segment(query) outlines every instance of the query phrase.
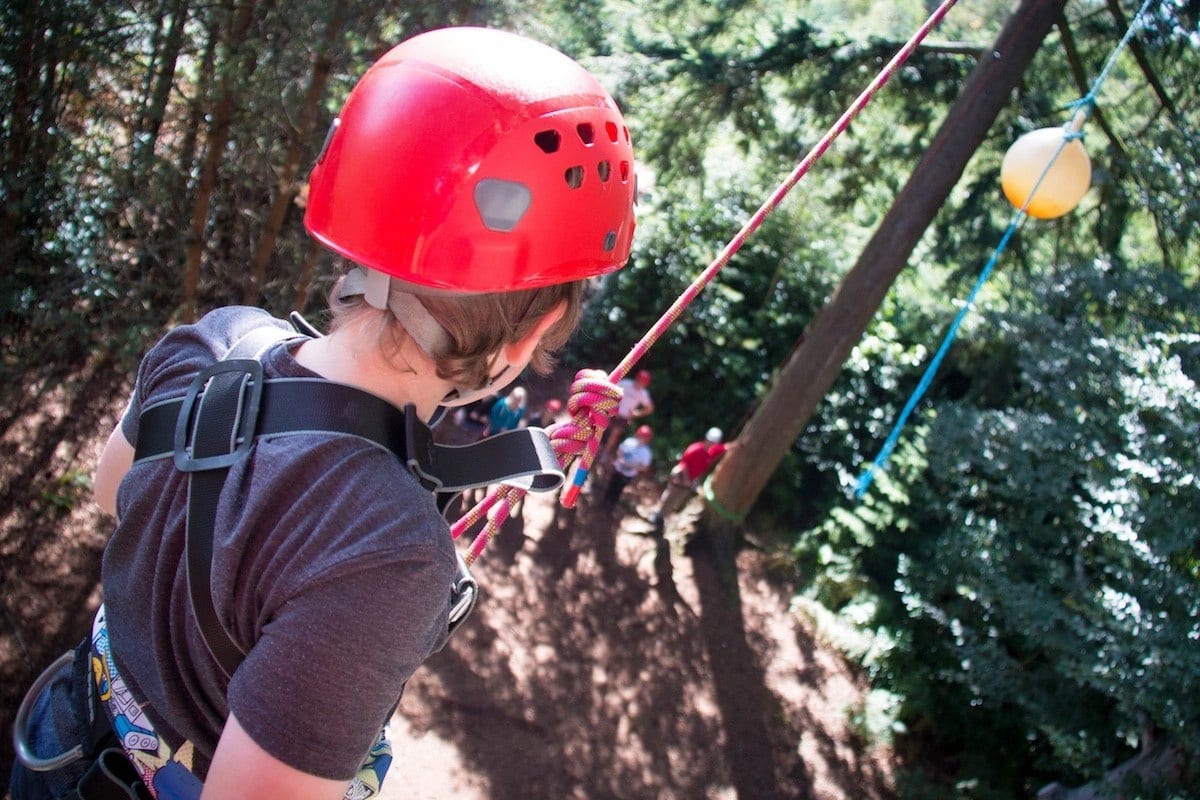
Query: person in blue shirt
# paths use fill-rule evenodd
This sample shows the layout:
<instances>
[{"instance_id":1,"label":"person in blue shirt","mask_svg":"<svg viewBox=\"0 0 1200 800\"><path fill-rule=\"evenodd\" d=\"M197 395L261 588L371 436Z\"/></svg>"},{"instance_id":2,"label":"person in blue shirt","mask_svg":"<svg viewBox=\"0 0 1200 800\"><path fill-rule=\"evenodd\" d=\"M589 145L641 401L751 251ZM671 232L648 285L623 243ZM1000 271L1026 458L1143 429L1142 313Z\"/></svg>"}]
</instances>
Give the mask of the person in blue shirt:
<instances>
[{"instance_id":1,"label":"person in blue shirt","mask_svg":"<svg viewBox=\"0 0 1200 800\"><path fill-rule=\"evenodd\" d=\"M484 437L495 435L506 431L514 430L518 427L526 409L526 391L521 387L515 387L507 396L499 398L492 406L489 415L488 425L484 433Z\"/></svg>"}]
</instances>

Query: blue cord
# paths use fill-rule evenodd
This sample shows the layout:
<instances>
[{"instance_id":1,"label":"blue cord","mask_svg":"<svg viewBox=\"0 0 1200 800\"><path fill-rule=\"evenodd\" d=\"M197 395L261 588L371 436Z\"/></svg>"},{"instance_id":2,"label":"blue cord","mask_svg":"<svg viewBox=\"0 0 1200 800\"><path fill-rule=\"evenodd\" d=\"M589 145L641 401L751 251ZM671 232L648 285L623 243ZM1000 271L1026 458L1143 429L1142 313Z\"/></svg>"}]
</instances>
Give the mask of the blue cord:
<instances>
[{"instance_id":1,"label":"blue cord","mask_svg":"<svg viewBox=\"0 0 1200 800\"><path fill-rule=\"evenodd\" d=\"M973 306L976 295L988 279L1000 255L1026 215L1023 209L1017 212L978 278L965 303L956 316L942 342L913 393L907 402L887 439L872 464L859 478L855 494L856 499L860 500L869 487L877 470L882 468L897 444L902 430L908 418L930 385L962 322L968 312ZM1031 198L1036 191L1036 185L1030 193Z\"/></svg>"}]
</instances>

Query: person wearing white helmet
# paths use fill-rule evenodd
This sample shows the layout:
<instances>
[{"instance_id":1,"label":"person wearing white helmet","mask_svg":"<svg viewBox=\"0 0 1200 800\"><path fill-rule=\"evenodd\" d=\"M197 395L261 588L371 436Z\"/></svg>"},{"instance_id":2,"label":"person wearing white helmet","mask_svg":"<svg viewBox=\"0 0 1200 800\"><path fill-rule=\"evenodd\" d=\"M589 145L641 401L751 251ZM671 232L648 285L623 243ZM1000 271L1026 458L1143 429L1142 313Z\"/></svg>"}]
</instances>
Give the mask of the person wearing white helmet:
<instances>
[{"instance_id":1,"label":"person wearing white helmet","mask_svg":"<svg viewBox=\"0 0 1200 800\"><path fill-rule=\"evenodd\" d=\"M711 427L706 433L704 440L691 443L685 449L671 472L655 512L651 514L650 521L655 524L661 524L665 518L679 510L686 498L697 491L703 478L721 457L735 446L735 442L723 443L723 431L717 427Z\"/></svg>"},{"instance_id":2,"label":"person wearing white helmet","mask_svg":"<svg viewBox=\"0 0 1200 800\"><path fill-rule=\"evenodd\" d=\"M603 498L605 505L614 507L627 485L639 476L649 471L652 465L652 452L650 445L654 435L651 426L643 424L638 427L633 435L627 438L618 446L612 474L609 479Z\"/></svg>"},{"instance_id":3,"label":"person wearing white helmet","mask_svg":"<svg viewBox=\"0 0 1200 800\"><path fill-rule=\"evenodd\" d=\"M382 732L414 670L446 641L459 612L461 562L434 494L443 486L428 424L444 409L502 391L528 366L544 371L577 324L585 280L621 268L629 258L634 222L635 169L629 133L617 105L591 74L557 50L516 34L478 28L448 28L422 34L394 47L365 72L334 122L311 175L304 225L315 239L346 261L331 295L332 327L325 337L247 307L224 307L167 333L143 358L128 407L101 457L94 482L97 502L118 520L101 565L105 604L85 640L33 683L15 724L12 800L88 796L96 780L113 780L120 797L328 800L375 797L392 756ZM540 429L494 437L471 447L545 435ZM479 474L459 486L487 484Z\"/></svg>"}]
</instances>

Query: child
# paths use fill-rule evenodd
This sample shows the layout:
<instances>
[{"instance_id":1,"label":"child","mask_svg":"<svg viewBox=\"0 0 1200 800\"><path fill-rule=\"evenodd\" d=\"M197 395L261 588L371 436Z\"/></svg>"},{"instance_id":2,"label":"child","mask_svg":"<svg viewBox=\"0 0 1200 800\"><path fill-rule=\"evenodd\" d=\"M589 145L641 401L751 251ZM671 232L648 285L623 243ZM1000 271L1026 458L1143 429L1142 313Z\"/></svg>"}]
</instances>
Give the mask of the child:
<instances>
[{"instance_id":1,"label":"child","mask_svg":"<svg viewBox=\"0 0 1200 800\"><path fill-rule=\"evenodd\" d=\"M554 424L563 407L561 400L554 398L548 399L540 412L536 412L529 417L526 421L527 427L540 428L546 428Z\"/></svg>"},{"instance_id":2,"label":"child","mask_svg":"<svg viewBox=\"0 0 1200 800\"><path fill-rule=\"evenodd\" d=\"M616 414L612 418L603 435L601 445L605 460L611 459L629 426L635 420L653 413L654 407L649 390L651 379L651 372L644 369L638 371L634 377L621 380L619 384L622 393Z\"/></svg>"},{"instance_id":3,"label":"child","mask_svg":"<svg viewBox=\"0 0 1200 800\"><path fill-rule=\"evenodd\" d=\"M12 800L60 797L79 781L113 737L85 739L89 691L96 688L140 776L159 797L211 798L314 800L373 796L391 759L381 733L413 671L446 641L458 554L420 471L373 442L319 428L275 438L245 431L237 404L226 446L236 446L218 493L207 504L188 501L203 466L200 437L170 458L144 458L146 427L163 402L196 390L200 370L213 371L198 417L225 382L257 367L271 392L309 381L388 408L418 433L442 406L460 406L507 387L527 365L543 371L577 324L584 279L620 268L628 258L633 230L633 153L621 114L605 90L574 61L548 47L510 33L459 27L426 33L395 47L368 70L349 97L312 172L305 222L310 234L352 264L331 292L332 328L326 337L287 336L285 323L253 308L223 308L167 334L143 359L130 405L101 456L94 484L98 503L118 519L101 565L105 604L72 669L68 656L36 683L18 738L23 762L13 767ZM190 534L196 507L212 516L209 600L193 591ZM222 362L239 341L264 329L284 338L247 360ZM317 409L332 418L357 414L325 403ZM200 613L209 601L224 643ZM83 738L83 759L69 752Z\"/></svg>"},{"instance_id":4,"label":"child","mask_svg":"<svg viewBox=\"0 0 1200 800\"><path fill-rule=\"evenodd\" d=\"M605 504L615 506L625 488L634 478L650 469L652 462L652 452L650 446L653 436L653 432L649 425L640 425L633 436L629 437L619 445L611 476L604 495Z\"/></svg>"},{"instance_id":5,"label":"child","mask_svg":"<svg viewBox=\"0 0 1200 800\"><path fill-rule=\"evenodd\" d=\"M526 391L521 387L515 387L506 397L498 398L493 404L489 413L487 426L483 434L484 437L490 436L516 429L520 424L526 408Z\"/></svg>"}]
</instances>

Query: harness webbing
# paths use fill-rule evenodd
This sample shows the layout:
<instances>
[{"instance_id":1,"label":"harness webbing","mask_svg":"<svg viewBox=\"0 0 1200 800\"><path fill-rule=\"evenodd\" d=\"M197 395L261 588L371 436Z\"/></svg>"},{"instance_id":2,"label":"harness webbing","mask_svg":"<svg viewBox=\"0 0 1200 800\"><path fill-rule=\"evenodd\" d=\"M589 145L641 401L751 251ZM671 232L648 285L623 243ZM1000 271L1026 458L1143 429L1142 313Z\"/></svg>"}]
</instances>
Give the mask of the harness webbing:
<instances>
[{"instance_id":1,"label":"harness webbing","mask_svg":"<svg viewBox=\"0 0 1200 800\"><path fill-rule=\"evenodd\" d=\"M245 656L217 612L210 592L217 506L229 469L262 438L299 434L330 433L359 437L392 453L424 487L447 501L462 490L509 480L533 491L551 491L562 485L563 475L547 434L538 428L513 431L464 447L440 445L410 405L401 410L379 397L353 387L316 378L264 378L261 356L270 346L294 335L280 327L260 327L234 345L226 358L199 372L184 396L158 402L141 410L134 464L171 457L176 468L189 474L185 556L191 605L206 646L228 678ZM463 560L451 589L450 632L454 631L473 608L478 590Z\"/></svg>"}]
</instances>

